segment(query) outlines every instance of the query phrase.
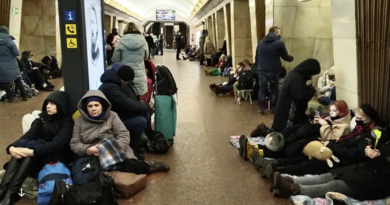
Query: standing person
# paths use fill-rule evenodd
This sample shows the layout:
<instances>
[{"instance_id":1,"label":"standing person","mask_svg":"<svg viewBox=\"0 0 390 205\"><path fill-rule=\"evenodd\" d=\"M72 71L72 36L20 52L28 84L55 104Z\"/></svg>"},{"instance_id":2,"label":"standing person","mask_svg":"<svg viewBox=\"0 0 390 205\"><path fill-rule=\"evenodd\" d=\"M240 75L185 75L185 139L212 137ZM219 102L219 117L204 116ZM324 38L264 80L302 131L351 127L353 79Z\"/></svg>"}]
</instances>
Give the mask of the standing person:
<instances>
[{"instance_id":1,"label":"standing person","mask_svg":"<svg viewBox=\"0 0 390 205\"><path fill-rule=\"evenodd\" d=\"M278 99L278 85L279 75L282 70L281 62L280 57L286 61L291 62L294 58L288 54L284 42L280 40L281 29L277 27L271 27L266 37L261 41L259 43L257 47L255 60L258 64L257 68L259 80L259 92L258 97L259 105L260 111L259 109L260 114L264 114L264 109L266 93L267 88L269 82L271 90L271 107L272 113L276 106Z\"/></svg>"},{"instance_id":2,"label":"standing person","mask_svg":"<svg viewBox=\"0 0 390 205\"><path fill-rule=\"evenodd\" d=\"M175 39L176 41L176 51L177 49L176 56L176 60L181 60L179 55L180 55L181 50L183 46L182 37L180 32L178 32Z\"/></svg>"},{"instance_id":3,"label":"standing person","mask_svg":"<svg viewBox=\"0 0 390 205\"><path fill-rule=\"evenodd\" d=\"M162 55L163 55L164 45L164 41L163 34L160 34L159 39L159 49L161 53L159 54Z\"/></svg>"},{"instance_id":4,"label":"standing person","mask_svg":"<svg viewBox=\"0 0 390 205\"><path fill-rule=\"evenodd\" d=\"M205 35L203 31L199 39L199 44L200 50L199 48L200 52L199 54L200 56L200 65L205 65L204 62L204 49L205 39Z\"/></svg>"},{"instance_id":5,"label":"standing person","mask_svg":"<svg viewBox=\"0 0 390 205\"><path fill-rule=\"evenodd\" d=\"M212 66L212 61L211 63L213 54L215 52L213 43L211 41L209 37L207 36L205 39L204 47L204 51L205 57L207 61L207 66Z\"/></svg>"},{"instance_id":6,"label":"standing person","mask_svg":"<svg viewBox=\"0 0 390 205\"><path fill-rule=\"evenodd\" d=\"M150 33L151 32L147 33L145 36L145 39L148 45L149 53L148 59L150 59L151 54L153 57L153 43L154 45L153 40L153 38Z\"/></svg>"},{"instance_id":7,"label":"standing person","mask_svg":"<svg viewBox=\"0 0 390 205\"><path fill-rule=\"evenodd\" d=\"M22 81L21 82L22 77L20 73L17 58L19 55L19 51L16 45L13 41L13 38L9 34L8 28L4 26L0 26L0 83L1 87L5 90L9 104L13 102L13 94L10 87L12 82L16 82L15 83L21 94L24 101L27 101L27 97Z\"/></svg>"},{"instance_id":8,"label":"standing person","mask_svg":"<svg viewBox=\"0 0 390 205\"><path fill-rule=\"evenodd\" d=\"M125 65L129 66L133 69L135 74L133 82L136 89L137 96L143 96L147 91L147 78L145 70L145 65L144 61L148 59L149 53L149 49L148 44L138 28L133 22L129 22L124 31L124 35L118 44L115 48L112 59L112 63L120 62Z\"/></svg>"}]
</instances>

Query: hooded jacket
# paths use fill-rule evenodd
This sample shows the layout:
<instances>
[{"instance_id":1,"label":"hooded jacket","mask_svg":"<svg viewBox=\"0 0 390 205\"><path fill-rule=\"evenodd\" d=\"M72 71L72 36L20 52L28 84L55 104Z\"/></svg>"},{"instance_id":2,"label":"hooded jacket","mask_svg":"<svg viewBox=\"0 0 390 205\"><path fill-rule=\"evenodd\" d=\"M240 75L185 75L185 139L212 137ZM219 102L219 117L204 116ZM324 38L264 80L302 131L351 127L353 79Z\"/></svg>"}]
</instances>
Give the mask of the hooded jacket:
<instances>
[{"instance_id":1,"label":"hooded jacket","mask_svg":"<svg viewBox=\"0 0 390 205\"><path fill-rule=\"evenodd\" d=\"M272 127L276 130L274 131L280 132L286 128L297 124L301 124L307 122L307 117L305 113L308 107L308 103L313 97L316 91L316 89L311 85L306 85L306 82L311 79L312 76L319 74L321 69L318 61L314 59L307 59L298 65L298 66L288 73L282 84L274 117L273 125Z\"/></svg>"},{"instance_id":2,"label":"hooded jacket","mask_svg":"<svg viewBox=\"0 0 390 205\"><path fill-rule=\"evenodd\" d=\"M120 62L125 65L129 66L133 69L135 73L135 77L133 81L134 84L137 89L138 93L137 95L140 96L147 92L147 80L145 68L144 61L148 59L149 53L149 48L147 43L143 35L139 34L126 34L121 38L119 43L116 47L112 57L112 63Z\"/></svg>"},{"instance_id":3,"label":"hooded jacket","mask_svg":"<svg viewBox=\"0 0 390 205\"><path fill-rule=\"evenodd\" d=\"M26 51L22 52L22 57L20 61L20 71L23 71L24 74L27 74L31 72L33 67L39 67L42 65L39 63L35 63L37 62L31 61L29 59L29 55L32 53L29 51Z\"/></svg>"},{"instance_id":4,"label":"hooded jacket","mask_svg":"<svg viewBox=\"0 0 390 205\"><path fill-rule=\"evenodd\" d=\"M282 68L281 66L282 64L280 58L284 59L285 61L289 62L293 61L294 58L288 54L284 42L280 40L280 37L274 33L268 33L266 37L261 41L259 43L257 47L256 52L255 62L259 62L258 63L257 71L277 72L281 72Z\"/></svg>"},{"instance_id":5,"label":"hooded jacket","mask_svg":"<svg viewBox=\"0 0 390 205\"><path fill-rule=\"evenodd\" d=\"M317 85L317 98L324 97L330 98L331 94L331 91L333 87L334 86L330 85L329 72L330 71L335 69L333 67L329 69L329 71L323 72L325 73L320 77L319 77Z\"/></svg>"},{"instance_id":6,"label":"hooded jacket","mask_svg":"<svg viewBox=\"0 0 390 205\"><path fill-rule=\"evenodd\" d=\"M146 103L139 100L136 94L136 92L130 84L122 84L120 79L114 69L110 69L101 75L101 80L102 84L99 88L103 93L112 105L112 110L118 113L121 118L126 118L131 117L142 114L149 110L149 105Z\"/></svg>"},{"instance_id":7,"label":"hooded jacket","mask_svg":"<svg viewBox=\"0 0 390 205\"><path fill-rule=\"evenodd\" d=\"M111 104L100 90L90 90L81 99L78 104L78 109L82 115L75 122L73 130L73 134L72 138L70 142L70 146L73 152L80 156L88 156L87 149L92 146L98 144L102 139L111 137L115 139L118 143L122 151L126 154L129 159L136 159L132 149L129 147L130 141L130 136L129 132L126 128L121 120L115 112L111 111ZM89 117L87 109L85 105L85 100L90 97L98 97L102 99L103 103L102 108L106 110L106 114L100 119L96 120Z\"/></svg>"},{"instance_id":8,"label":"hooded jacket","mask_svg":"<svg viewBox=\"0 0 390 205\"><path fill-rule=\"evenodd\" d=\"M14 82L17 78L21 78L20 72L18 68L17 56L19 56L19 51L11 36L7 33L10 32L4 26L0 35L0 82Z\"/></svg>"},{"instance_id":9,"label":"hooded jacket","mask_svg":"<svg viewBox=\"0 0 390 205\"><path fill-rule=\"evenodd\" d=\"M7 147L7 152L9 155L9 148L12 146L17 147L21 140L30 142L33 141L39 142L27 148L34 149L34 157L38 158L39 165L59 161L67 164L71 163L73 159L73 155L69 147L69 143L72 136L73 124L73 120L68 109L68 98L66 93L61 91L54 91L45 100L42 107L42 113L40 114L40 118L36 119L32 124L30 129L18 140ZM55 103L57 107L57 114L51 116L47 114L46 107L49 101Z\"/></svg>"},{"instance_id":10,"label":"hooded jacket","mask_svg":"<svg viewBox=\"0 0 390 205\"><path fill-rule=\"evenodd\" d=\"M351 119L351 115L349 113L348 115L339 119L335 120L332 121L330 117L325 118L326 121L327 119L328 124L324 125L322 125L320 129L321 139L322 141L335 140L339 139L342 136L349 134L351 130L350 123Z\"/></svg>"}]
</instances>

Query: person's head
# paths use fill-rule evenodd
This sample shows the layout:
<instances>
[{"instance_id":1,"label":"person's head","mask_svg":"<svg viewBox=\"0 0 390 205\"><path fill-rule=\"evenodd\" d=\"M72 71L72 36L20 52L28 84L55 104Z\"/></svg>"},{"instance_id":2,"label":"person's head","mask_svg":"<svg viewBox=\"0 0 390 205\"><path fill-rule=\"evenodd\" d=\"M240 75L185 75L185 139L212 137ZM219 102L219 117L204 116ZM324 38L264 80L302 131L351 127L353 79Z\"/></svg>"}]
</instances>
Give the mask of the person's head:
<instances>
[{"instance_id":1,"label":"person's head","mask_svg":"<svg viewBox=\"0 0 390 205\"><path fill-rule=\"evenodd\" d=\"M350 113L347 103L343 100L337 100L339 101L334 101L334 102L330 104L329 110L330 110L329 114L331 118L342 117L348 116L349 112Z\"/></svg>"},{"instance_id":2,"label":"person's head","mask_svg":"<svg viewBox=\"0 0 390 205\"><path fill-rule=\"evenodd\" d=\"M87 110L89 116L94 117L96 117L100 115L103 111L103 100L99 97L92 96L94 97L90 97L85 100L85 106Z\"/></svg>"},{"instance_id":3,"label":"person's head","mask_svg":"<svg viewBox=\"0 0 390 205\"><path fill-rule=\"evenodd\" d=\"M55 116L65 116L68 112L68 97L66 93L62 91L54 91L46 98L42 106L42 112L45 117L53 118Z\"/></svg>"},{"instance_id":4,"label":"person's head","mask_svg":"<svg viewBox=\"0 0 390 205\"><path fill-rule=\"evenodd\" d=\"M382 120L379 115L378 113L371 105L367 104L363 104L358 108L356 109L355 114L356 124L359 125L369 124L374 123L377 125L382 125Z\"/></svg>"},{"instance_id":5,"label":"person's head","mask_svg":"<svg viewBox=\"0 0 390 205\"><path fill-rule=\"evenodd\" d=\"M79 102L78 105L78 109L81 115L86 119L96 122L96 121L100 122L104 121L107 117L109 112L111 109L111 105L110 103L102 92L98 90L89 90L82 98Z\"/></svg>"},{"instance_id":6,"label":"person's head","mask_svg":"<svg viewBox=\"0 0 390 205\"><path fill-rule=\"evenodd\" d=\"M327 73L329 78L329 80L335 81L335 72L334 67L331 67L328 71Z\"/></svg>"},{"instance_id":7,"label":"person's head","mask_svg":"<svg viewBox=\"0 0 390 205\"><path fill-rule=\"evenodd\" d=\"M237 65L238 69L241 69L245 67L244 63L243 62L239 62Z\"/></svg>"},{"instance_id":8,"label":"person's head","mask_svg":"<svg viewBox=\"0 0 390 205\"><path fill-rule=\"evenodd\" d=\"M5 26L0 26L0 33L9 34L10 34L9 29Z\"/></svg>"},{"instance_id":9,"label":"person's head","mask_svg":"<svg viewBox=\"0 0 390 205\"><path fill-rule=\"evenodd\" d=\"M123 82L130 82L134 80L135 75L134 71L130 66L124 65L120 67L117 71L118 76L121 80Z\"/></svg>"},{"instance_id":10,"label":"person's head","mask_svg":"<svg viewBox=\"0 0 390 205\"><path fill-rule=\"evenodd\" d=\"M314 75L318 75L321 71L321 67L319 61L315 59L310 58L308 59L307 59L302 62L293 69L292 72L297 72L304 77L306 81L311 79Z\"/></svg>"},{"instance_id":11,"label":"person's head","mask_svg":"<svg viewBox=\"0 0 390 205\"><path fill-rule=\"evenodd\" d=\"M269 33L273 33L280 36L281 34L281 29L278 27L274 26L269 29Z\"/></svg>"},{"instance_id":12,"label":"person's head","mask_svg":"<svg viewBox=\"0 0 390 205\"><path fill-rule=\"evenodd\" d=\"M226 56L223 54L222 54L219 59L219 61L226 61Z\"/></svg>"},{"instance_id":13,"label":"person's head","mask_svg":"<svg viewBox=\"0 0 390 205\"><path fill-rule=\"evenodd\" d=\"M27 61L31 61L33 57L34 56L32 52L28 51L24 51L23 53L22 51L21 58L21 59Z\"/></svg>"},{"instance_id":14,"label":"person's head","mask_svg":"<svg viewBox=\"0 0 390 205\"><path fill-rule=\"evenodd\" d=\"M53 102L48 100L47 102L46 109L47 114L50 116L57 114L58 110L57 112L57 105Z\"/></svg>"},{"instance_id":15,"label":"person's head","mask_svg":"<svg viewBox=\"0 0 390 205\"><path fill-rule=\"evenodd\" d=\"M125 30L124 29L124 34L133 34L131 33L135 34L133 33L137 34L141 34L141 32L137 26L134 22L131 22L127 24Z\"/></svg>"},{"instance_id":16,"label":"person's head","mask_svg":"<svg viewBox=\"0 0 390 205\"><path fill-rule=\"evenodd\" d=\"M249 67L250 65L250 61L248 59L244 59L246 60L243 60L243 65L244 63L245 67Z\"/></svg>"},{"instance_id":17,"label":"person's head","mask_svg":"<svg viewBox=\"0 0 390 205\"><path fill-rule=\"evenodd\" d=\"M112 28L111 34L115 35L119 35L117 28Z\"/></svg>"}]
</instances>

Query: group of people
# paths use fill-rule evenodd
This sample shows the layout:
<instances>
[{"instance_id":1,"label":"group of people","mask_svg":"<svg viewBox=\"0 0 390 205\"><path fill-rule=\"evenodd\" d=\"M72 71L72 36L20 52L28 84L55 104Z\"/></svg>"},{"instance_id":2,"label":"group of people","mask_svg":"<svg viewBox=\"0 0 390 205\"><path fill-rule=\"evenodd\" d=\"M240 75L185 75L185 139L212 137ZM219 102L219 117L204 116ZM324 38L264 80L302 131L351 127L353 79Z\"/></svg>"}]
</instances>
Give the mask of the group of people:
<instances>
[{"instance_id":1,"label":"group of people","mask_svg":"<svg viewBox=\"0 0 390 205\"><path fill-rule=\"evenodd\" d=\"M111 155L124 156L124 159L107 169L107 171L114 170L138 174L150 174L156 172L168 172L170 168L165 162L146 162L140 143L140 139L143 132L148 137L153 134L151 126L150 110L153 109L153 105L140 100L139 96L147 93L147 80L144 62L149 56L149 50L146 40L135 24L129 23L126 28L124 34L116 45L111 61L122 64L117 68L107 70L101 77L101 85L99 90L90 90L80 99L77 108L80 113L79 117L73 120L68 103L67 93L60 91L55 91L48 96L42 105L42 113L32 124L30 129L19 139L12 143L6 148L7 154L11 155L11 160L4 165L6 173L0 185L0 204L13 204L20 199L18 193L23 182L27 176L36 177L45 164L53 162L61 162L68 165L80 157L97 157L102 164L106 160L101 152L105 145L104 140L110 140L118 149Z\"/></svg>"},{"instance_id":2,"label":"group of people","mask_svg":"<svg viewBox=\"0 0 390 205\"><path fill-rule=\"evenodd\" d=\"M20 54L19 50L14 41L14 38L9 33L8 27L0 26L0 88L6 92L6 96L9 103L14 102L15 90L10 89L13 83L18 90L23 101L27 101L27 97L32 97L32 95L28 95L28 90L33 89L35 93L37 91L54 91L54 85L48 81L50 78L61 77L62 73L58 67L57 61L51 56L46 56L41 60L46 63L40 63L33 61L33 54L29 51L25 51Z\"/></svg>"}]
</instances>

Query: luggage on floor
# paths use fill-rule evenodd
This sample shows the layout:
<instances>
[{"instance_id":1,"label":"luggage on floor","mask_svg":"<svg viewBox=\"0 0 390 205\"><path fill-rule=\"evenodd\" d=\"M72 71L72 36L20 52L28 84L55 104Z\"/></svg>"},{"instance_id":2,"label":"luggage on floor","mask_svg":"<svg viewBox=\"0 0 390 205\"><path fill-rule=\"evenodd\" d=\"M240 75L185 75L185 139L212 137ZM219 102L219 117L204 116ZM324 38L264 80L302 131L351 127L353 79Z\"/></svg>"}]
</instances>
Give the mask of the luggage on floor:
<instances>
[{"instance_id":1,"label":"luggage on floor","mask_svg":"<svg viewBox=\"0 0 390 205\"><path fill-rule=\"evenodd\" d=\"M164 135L165 139L172 140L173 140L174 137L176 133L177 111L176 108L176 101L173 96L163 95L157 95L154 100L155 100L154 106L155 110L155 130L160 132Z\"/></svg>"},{"instance_id":2,"label":"luggage on floor","mask_svg":"<svg viewBox=\"0 0 390 205\"><path fill-rule=\"evenodd\" d=\"M239 77L238 82L237 89L240 90L249 90L253 89L254 84L253 81L253 73L249 71L247 72L245 72Z\"/></svg>"},{"instance_id":3,"label":"luggage on floor","mask_svg":"<svg viewBox=\"0 0 390 205\"><path fill-rule=\"evenodd\" d=\"M163 154L167 153L172 145L172 141L166 139L162 133L158 131L151 131L151 132L147 134L148 138L146 145L145 144L146 149L149 153L158 154Z\"/></svg>"},{"instance_id":4,"label":"luggage on floor","mask_svg":"<svg viewBox=\"0 0 390 205\"><path fill-rule=\"evenodd\" d=\"M57 163L46 164L43 169L39 172L38 179L39 184L37 204L40 205L49 205L55 185L57 179L58 180L62 181L67 184L73 184L71 177L71 173L69 169L62 163L61 162L57 162Z\"/></svg>"},{"instance_id":5,"label":"luggage on floor","mask_svg":"<svg viewBox=\"0 0 390 205\"><path fill-rule=\"evenodd\" d=\"M129 173L116 171L109 172L109 173L113 179L115 184L115 191L117 195L117 196L122 197L127 199L129 198L146 187L147 180L147 176L148 175L144 174L137 175L133 173Z\"/></svg>"},{"instance_id":6,"label":"luggage on floor","mask_svg":"<svg viewBox=\"0 0 390 205\"><path fill-rule=\"evenodd\" d=\"M165 66L157 66L156 79L157 84L156 89L157 95L173 95L177 94L178 89L176 85L176 83L172 74L169 69Z\"/></svg>"}]
</instances>

